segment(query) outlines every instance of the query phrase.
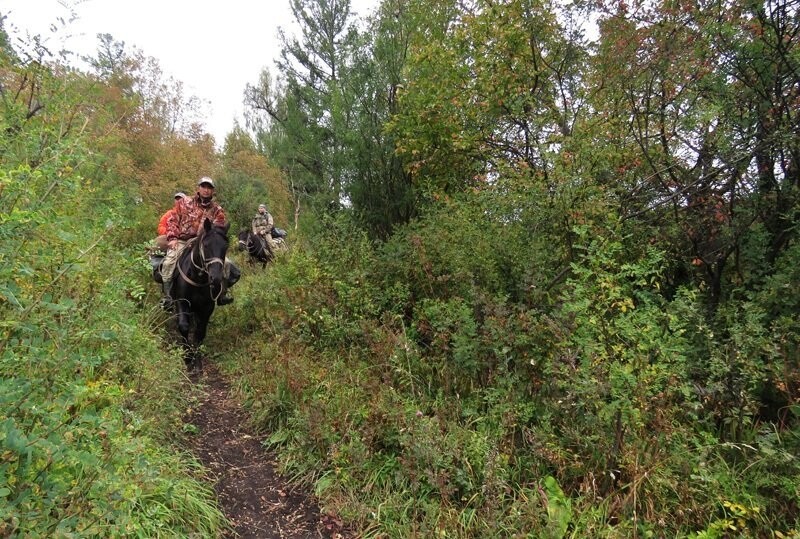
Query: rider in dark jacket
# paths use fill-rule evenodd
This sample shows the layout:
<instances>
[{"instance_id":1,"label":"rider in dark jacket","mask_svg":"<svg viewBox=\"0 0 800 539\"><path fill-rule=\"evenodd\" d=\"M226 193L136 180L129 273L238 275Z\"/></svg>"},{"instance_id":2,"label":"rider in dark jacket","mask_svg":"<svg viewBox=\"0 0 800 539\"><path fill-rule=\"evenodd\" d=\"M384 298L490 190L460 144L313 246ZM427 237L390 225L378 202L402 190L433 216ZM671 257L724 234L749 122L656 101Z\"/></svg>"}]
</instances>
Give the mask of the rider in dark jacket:
<instances>
[{"instance_id":1,"label":"rider in dark jacket","mask_svg":"<svg viewBox=\"0 0 800 539\"><path fill-rule=\"evenodd\" d=\"M260 204L258 208L258 212L253 218L251 223L252 233L262 242L262 246L271 254L275 254L276 246L271 235L274 225L274 221L265 204Z\"/></svg>"}]
</instances>

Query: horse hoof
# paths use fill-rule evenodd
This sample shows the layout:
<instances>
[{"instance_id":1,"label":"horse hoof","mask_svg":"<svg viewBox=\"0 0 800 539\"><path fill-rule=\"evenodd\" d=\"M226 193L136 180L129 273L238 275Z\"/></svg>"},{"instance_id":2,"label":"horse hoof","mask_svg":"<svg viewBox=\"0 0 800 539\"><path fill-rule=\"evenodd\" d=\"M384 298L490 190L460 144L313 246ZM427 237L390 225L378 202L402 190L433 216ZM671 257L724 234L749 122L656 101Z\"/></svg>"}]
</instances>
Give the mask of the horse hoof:
<instances>
[{"instance_id":1,"label":"horse hoof","mask_svg":"<svg viewBox=\"0 0 800 539\"><path fill-rule=\"evenodd\" d=\"M202 366L201 362L197 361L192 362L187 364L187 372L190 376L194 377L199 376L202 372Z\"/></svg>"}]
</instances>

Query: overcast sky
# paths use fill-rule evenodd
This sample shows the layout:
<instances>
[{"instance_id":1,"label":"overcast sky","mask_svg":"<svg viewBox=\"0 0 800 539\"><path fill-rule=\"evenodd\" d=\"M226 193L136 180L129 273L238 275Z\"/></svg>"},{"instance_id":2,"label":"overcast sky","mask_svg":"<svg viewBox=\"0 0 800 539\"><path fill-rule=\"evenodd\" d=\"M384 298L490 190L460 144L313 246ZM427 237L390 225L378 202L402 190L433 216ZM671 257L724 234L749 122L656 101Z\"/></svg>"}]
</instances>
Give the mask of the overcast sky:
<instances>
[{"instance_id":1,"label":"overcast sky","mask_svg":"<svg viewBox=\"0 0 800 539\"><path fill-rule=\"evenodd\" d=\"M242 120L242 94L247 83L256 83L263 67L272 68L279 51L277 27L291 28L292 18L288 0L0 0L0 14L7 15L6 28L41 35L49 39L48 48L59 50L63 48L83 54L94 54L97 49L97 33L107 33L157 59L164 73L184 83L186 93L210 103L205 125L220 145L236 119ZM360 16L369 15L380 0L351 0L352 10ZM79 19L67 25L68 31L49 32L52 24L59 26L58 17L68 19L73 10Z\"/></svg>"}]
</instances>

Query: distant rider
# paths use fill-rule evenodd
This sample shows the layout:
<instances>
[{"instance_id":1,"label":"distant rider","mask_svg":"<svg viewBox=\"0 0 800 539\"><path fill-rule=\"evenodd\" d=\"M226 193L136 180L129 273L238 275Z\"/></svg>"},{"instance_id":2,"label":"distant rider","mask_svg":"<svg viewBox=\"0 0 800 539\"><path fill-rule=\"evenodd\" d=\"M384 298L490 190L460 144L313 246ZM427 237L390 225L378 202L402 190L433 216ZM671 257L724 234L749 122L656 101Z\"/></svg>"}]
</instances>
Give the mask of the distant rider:
<instances>
[{"instance_id":1,"label":"distant rider","mask_svg":"<svg viewBox=\"0 0 800 539\"><path fill-rule=\"evenodd\" d=\"M271 235L274 225L273 217L269 213L265 204L260 204L257 213L253 218L251 224L252 232L261 242L264 249L272 255L276 252L277 246Z\"/></svg>"}]
</instances>

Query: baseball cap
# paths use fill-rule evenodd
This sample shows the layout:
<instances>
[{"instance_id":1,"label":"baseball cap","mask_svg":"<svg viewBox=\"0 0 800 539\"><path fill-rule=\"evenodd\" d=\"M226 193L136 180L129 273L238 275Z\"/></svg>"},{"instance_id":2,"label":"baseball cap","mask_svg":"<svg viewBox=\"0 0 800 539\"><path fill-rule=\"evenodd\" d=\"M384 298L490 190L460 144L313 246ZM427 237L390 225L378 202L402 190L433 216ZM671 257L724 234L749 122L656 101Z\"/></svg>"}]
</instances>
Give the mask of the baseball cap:
<instances>
[{"instance_id":1,"label":"baseball cap","mask_svg":"<svg viewBox=\"0 0 800 539\"><path fill-rule=\"evenodd\" d=\"M210 177L204 176L199 179L197 185L199 186L203 184L207 184L209 185L213 188L215 188L214 182Z\"/></svg>"}]
</instances>

